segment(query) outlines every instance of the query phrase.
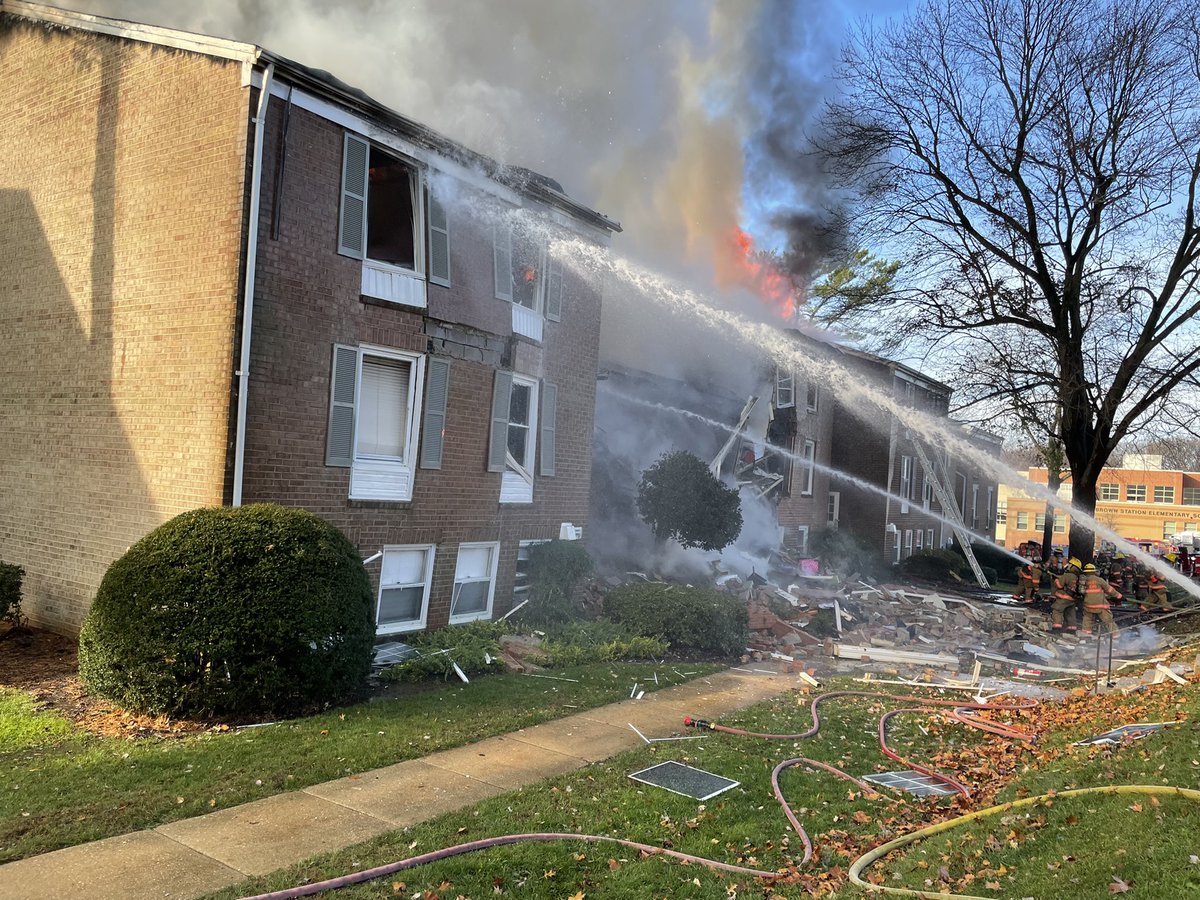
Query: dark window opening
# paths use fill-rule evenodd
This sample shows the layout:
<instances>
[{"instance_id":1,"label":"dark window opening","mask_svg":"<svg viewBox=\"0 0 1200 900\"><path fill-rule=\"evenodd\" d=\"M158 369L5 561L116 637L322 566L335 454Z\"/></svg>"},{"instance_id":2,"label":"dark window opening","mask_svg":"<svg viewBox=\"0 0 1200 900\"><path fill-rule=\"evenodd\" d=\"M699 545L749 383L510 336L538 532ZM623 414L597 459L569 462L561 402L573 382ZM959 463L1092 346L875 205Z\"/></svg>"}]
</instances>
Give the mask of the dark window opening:
<instances>
[{"instance_id":1,"label":"dark window opening","mask_svg":"<svg viewBox=\"0 0 1200 900\"><path fill-rule=\"evenodd\" d=\"M370 153L367 223L367 258L410 269L416 269L415 213L413 194L416 178L414 170L397 159L372 146Z\"/></svg>"}]
</instances>

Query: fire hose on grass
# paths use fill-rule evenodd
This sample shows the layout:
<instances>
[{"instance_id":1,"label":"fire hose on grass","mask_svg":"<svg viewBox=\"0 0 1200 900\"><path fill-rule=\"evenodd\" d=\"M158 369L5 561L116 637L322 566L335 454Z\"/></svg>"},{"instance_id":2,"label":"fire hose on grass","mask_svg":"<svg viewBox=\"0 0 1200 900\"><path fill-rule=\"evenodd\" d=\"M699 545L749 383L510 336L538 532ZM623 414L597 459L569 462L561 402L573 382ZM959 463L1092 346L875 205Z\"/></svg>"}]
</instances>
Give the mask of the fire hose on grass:
<instances>
[{"instance_id":1,"label":"fire hose on grass","mask_svg":"<svg viewBox=\"0 0 1200 900\"><path fill-rule=\"evenodd\" d=\"M587 843L613 843L641 851L649 855L666 856L720 871L770 881L780 878L783 874L738 866L638 842L606 836L565 833L527 833L500 836L469 842L323 881L253 896L245 900L289 900L376 879L462 854L523 842L581 841ZM825 700L843 697L873 697L919 703L923 706L953 707L950 717L958 722L1015 740L1031 740L1032 736L1018 730L974 716L972 710L1025 710L1036 706L1036 700L1009 704L975 703L864 691L833 691L814 698L810 707L813 723L809 730L800 734L780 735L751 732L687 717L684 725L735 735L780 740L798 740L813 736L820 731L819 705ZM783 795L777 778L781 772L792 766L806 765L821 769L857 785L869 797L881 796L871 786L831 765L812 759L797 757L777 764L771 775L773 792L804 846L803 866L813 857L811 841ZM905 708L886 713L880 720L878 731L881 748L888 757L942 781L969 797L969 789L952 778L929 768L916 765L894 753L886 744L886 723L893 716L903 712L924 711L920 708ZM950 820L882 846L892 848L992 812L1029 804L1043 798L1032 798ZM917 896L945 896L875 886L857 879L857 873L883 854L878 848L856 862L850 873L856 884L869 890L885 890ZM1177 789L1154 789L1160 792L1173 790L1200 800L1200 792ZM1061 792L1059 796L1090 792L1085 790ZM1121 791L1112 787L1092 790Z\"/></svg>"}]
</instances>

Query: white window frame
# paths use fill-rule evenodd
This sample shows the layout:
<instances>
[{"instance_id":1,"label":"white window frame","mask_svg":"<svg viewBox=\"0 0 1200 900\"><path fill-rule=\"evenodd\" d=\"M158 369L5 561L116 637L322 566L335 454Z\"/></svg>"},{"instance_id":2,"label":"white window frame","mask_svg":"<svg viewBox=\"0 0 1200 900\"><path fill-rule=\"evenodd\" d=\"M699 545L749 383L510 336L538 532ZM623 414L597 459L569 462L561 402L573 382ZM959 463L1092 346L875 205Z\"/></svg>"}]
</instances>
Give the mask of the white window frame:
<instances>
[{"instance_id":1,"label":"white window frame","mask_svg":"<svg viewBox=\"0 0 1200 900\"><path fill-rule=\"evenodd\" d=\"M1163 521L1163 539L1166 539L1177 534L1178 523L1174 521Z\"/></svg>"},{"instance_id":2,"label":"white window frame","mask_svg":"<svg viewBox=\"0 0 1200 900\"><path fill-rule=\"evenodd\" d=\"M923 550L923 545L924 531L921 529L915 529L915 549L918 553Z\"/></svg>"},{"instance_id":3,"label":"white window frame","mask_svg":"<svg viewBox=\"0 0 1200 900\"><path fill-rule=\"evenodd\" d=\"M979 525L978 508L979 486L978 483L972 483L971 488L971 520L973 529L978 529Z\"/></svg>"},{"instance_id":4,"label":"white window frame","mask_svg":"<svg viewBox=\"0 0 1200 900\"><path fill-rule=\"evenodd\" d=\"M1067 515L1060 513L1055 513L1052 529L1053 533L1065 533L1066 531Z\"/></svg>"},{"instance_id":5,"label":"white window frame","mask_svg":"<svg viewBox=\"0 0 1200 900\"><path fill-rule=\"evenodd\" d=\"M893 534L894 542L894 558L893 562L898 565L902 558L902 533L898 530Z\"/></svg>"},{"instance_id":6,"label":"white window frame","mask_svg":"<svg viewBox=\"0 0 1200 900\"><path fill-rule=\"evenodd\" d=\"M806 410L810 413L815 413L818 411L819 399L819 388L816 383L809 381L806 386Z\"/></svg>"},{"instance_id":7,"label":"white window frame","mask_svg":"<svg viewBox=\"0 0 1200 900\"><path fill-rule=\"evenodd\" d=\"M557 289L560 293L558 307L560 311L558 317L550 317L556 321L561 317L562 265L555 262L545 246L540 246L535 264L536 282L533 294L534 307L526 307L516 301L515 286L512 280L516 249L516 243L512 221L500 220L493 223L492 231L493 249L493 272L495 284L501 284L501 274L496 270L497 256L497 245L502 237L507 240L508 282L509 286L507 292L495 291L496 298L510 303L512 315L511 325L513 332L540 342L543 338L547 307L547 292L551 290L550 283L557 273ZM550 272L553 265L555 272Z\"/></svg>"},{"instance_id":8,"label":"white window frame","mask_svg":"<svg viewBox=\"0 0 1200 900\"><path fill-rule=\"evenodd\" d=\"M1182 487L1182 505L1200 505L1200 487Z\"/></svg>"},{"instance_id":9,"label":"white window frame","mask_svg":"<svg viewBox=\"0 0 1200 900\"><path fill-rule=\"evenodd\" d=\"M995 489L992 485L988 485L986 491L986 500L984 526L985 529L991 529L993 522L993 507L994 493Z\"/></svg>"},{"instance_id":10,"label":"white window frame","mask_svg":"<svg viewBox=\"0 0 1200 900\"><path fill-rule=\"evenodd\" d=\"M775 404L776 409L791 408L795 407L795 375L788 370L777 366L775 374Z\"/></svg>"},{"instance_id":11,"label":"white window frame","mask_svg":"<svg viewBox=\"0 0 1200 900\"><path fill-rule=\"evenodd\" d=\"M802 462L804 477L804 485L801 492L802 496L812 496L813 492L815 465L816 445L814 441L810 440L805 440L803 445Z\"/></svg>"},{"instance_id":12,"label":"white window frame","mask_svg":"<svg viewBox=\"0 0 1200 900\"><path fill-rule=\"evenodd\" d=\"M802 554L808 554L808 545L810 530L809 526L805 525L797 526L797 539L796 552Z\"/></svg>"},{"instance_id":13,"label":"white window frame","mask_svg":"<svg viewBox=\"0 0 1200 900\"><path fill-rule=\"evenodd\" d=\"M929 527L926 531L926 544L929 549L934 549L934 529Z\"/></svg>"},{"instance_id":14,"label":"white window frame","mask_svg":"<svg viewBox=\"0 0 1200 900\"><path fill-rule=\"evenodd\" d=\"M383 547L384 564L381 568L380 584L377 593L375 616L376 634L396 634L423 630L426 627L436 547L433 543L420 545L391 545ZM420 583L424 586L419 618L398 623L380 624L379 619L384 590L391 588L415 587ZM422 582L385 582L382 574L386 567L386 560L389 553L417 552L425 552L424 578Z\"/></svg>"},{"instance_id":15,"label":"white window frame","mask_svg":"<svg viewBox=\"0 0 1200 900\"><path fill-rule=\"evenodd\" d=\"M1126 502L1138 502L1142 503L1146 502L1147 493L1145 484L1126 484Z\"/></svg>"},{"instance_id":16,"label":"white window frame","mask_svg":"<svg viewBox=\"0 0 1200 900\"><path fill-rule=\"evenodd\" d=\"M1153 502L1170 505L1174 505L1175 501L1175 489L1173 485L1156 485L1153 489Z\"/></svg>"},{"instance_id":17,"label":"white window frame","mask_svg":"<svg viewBox=\"0 0 1200 900\"><path fill-rule=\"evenodd\" d=\"M1046 521L1044 512L1035 513L1034 524L1035 533L1044 534Z\"/></svg>"},{"instance_id":18,"label":"white window frame","mask_svg":"<svg viewBox=\"0 0 1200 900\"><path fill-rule=\"evenodd\" d=\"M452 588L450 624L460 624L473 621L490 619L492 615L500 546L500 542L465 542L458 545L454 582ZM454 615L453 610L457 598L459 585L469 583L481 583L486 580L489 584L486 607L484 610ZM488 572L485 577L459 578L459 566L462 550L488 548L490 552Z\"/></svg>"},{"instance_id":19,"label":"white window frame","mask_svg":"<svg viewBox=\"0 0 1200 900\"><path fill-rule=\"evenodd\" d=\"M904 553L905 558L911 557L913 554L913 545L914 541L912 529L906 529L904 533L905 538Z\"/></svg>"},{"instance_id":20,"label":"white window frame","mask_svg":"<svg viewBox=\"0 0 1200 900\"><path fill-rule=\"evenodd\" d=\"M923 477L922 486L922 504L925 511L930 509L934 493L933 483L930 474L922 468Z\"/></svg>"},{"instance_id":21,"label":"white window frame","mask_svg":"<svg viewBox=\"0 0 1200 900\"><path fill-rule=\"evenodd\" d=\"M901 466L900 475L899 494L902 499L900 503L900 513L905 514L909 512L909 500L912 491L913 457L909 456L901 456Z\"/></svg>"},{"instance_id":22,"label":"white window frame","mask_svg":"<svg viewBox=\"0 0 1200 900\"><path fill-rule=\"evenodd\" d=\"M359 345L355 383L355 423L349 499L411 501L413 478L415 472L420 432L421 405L423 392L425 359L424 355L373 345ZM407 424L403 457L378 456L358 453L358 433L362 404L362 369L365 356L407 362L410 366L408 393L406 404ZM386 487L380 481L395 482Z\"/></svg>"},{"instance_id":23,"label":"white window frame","mask_svg":"<svg viewBox=\"0 0 1200 900\"><path fill-rule=\"evenodd\" d=\"M502 477L500 503L505 504L528 504L533 502L534 476L534 467L537 461L537 448L539 433L540 385L537 379L512 372L512 384L510 388L510 410L509 427L512 427L511 416L511 391L518 385L530 387L528 435L525 460L515 460L507 452L507 431L506 434L506 465Z\"/></svg>"},{"instance_id":24,"label":"white window frame","mask_svg":"<svg viewBox=\"0 0 1200 900\"><path fill-rule=\"evenodd\" d=\"M1118 502L1120 499L1120 485L1117 483L1100 483L1098 486L1098 500L1106 502Z\"/></svg>"},{"instance_id":25,"label":"white window frame","mask_svg":"<svg viewBox=\"0 0 1200 900\"><path fill-rule=\"evenodd\" d=\"M828 491L827 519L827 526L834 529L838 528L840 517L840 507L841 491Z\"/></svg>"},{"instance_id":26,"label":"white window frame","mask_svg":"<svg viewBox=\"0 0 1200 900\"><path fill-rule=\"evenodd\" d=\"M1015 528L1020 531L1029 530L1029 526L1028 511L1017 511L1015 523Z\"/></svg>"}]
</instances>

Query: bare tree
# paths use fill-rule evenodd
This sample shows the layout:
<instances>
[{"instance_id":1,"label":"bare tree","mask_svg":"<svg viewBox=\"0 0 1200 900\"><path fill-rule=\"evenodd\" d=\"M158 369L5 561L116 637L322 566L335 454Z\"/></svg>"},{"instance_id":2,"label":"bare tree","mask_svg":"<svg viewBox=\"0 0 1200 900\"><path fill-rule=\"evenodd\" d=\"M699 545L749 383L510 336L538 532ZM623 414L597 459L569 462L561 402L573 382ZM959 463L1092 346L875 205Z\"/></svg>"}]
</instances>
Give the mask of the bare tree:
<instances>
[{"instance_id":1,"label":"bare tree","mask_svg":"<svg viewBox=\"0 0 1200 900\"><path fill-rule=\"evenodd\" d=\"M827 311L829 319L903 343L927 342L924 352L952 354L966 401L985 410L1033 411L1042 432L1062 446L1077 508L1093 513L1100 471L1119 442L1161 411L1169 395L1197 387L1200 347L1194 318L1200 307L1200 224L1196 220L1200 149L1200 55L1195 0L927 0L902 20L858 27L842 54L841 95L826 108L819 142L834 170L854 190L859 239L905 261L906 286L884 301L848 302ZM1085 560L1092 558L1093 534L1073 521L1070 551Z\"/></svg>"}]
</instances>

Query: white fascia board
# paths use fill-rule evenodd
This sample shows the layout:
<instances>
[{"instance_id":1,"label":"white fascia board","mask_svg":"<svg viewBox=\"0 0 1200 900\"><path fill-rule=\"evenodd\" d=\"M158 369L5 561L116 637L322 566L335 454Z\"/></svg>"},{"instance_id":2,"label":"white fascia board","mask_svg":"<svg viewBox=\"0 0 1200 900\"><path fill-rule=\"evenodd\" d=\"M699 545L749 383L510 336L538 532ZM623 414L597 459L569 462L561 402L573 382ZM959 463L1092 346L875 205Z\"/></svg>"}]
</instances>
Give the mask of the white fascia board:
<instances>
[{"instance_id":1,"label":"white fascia board","mask_svg":"<svg viewBox=\"0 0 1200 900\"><path fill-rule=\"evenodd\" d=\"M287 83L283 83L277 78L271 85L271 95L290 101L295 105L446 175L517 206L521 205L521 198L516 192L434 152L418 146L371 120ZM261 88L261 72L256 69L251 78L251 85Z\"/></svg>"},{"instance_id":2,"label":"white fascia board","mask_svg":"<svg viewBox=\"0 0 1200 900\"><path fill-rule=\"evenodd\" d=\"M0 4L0 11L31 20L182 50L235 61L255 61L260 51L256 45L174 29L94 15L18 0L3 0Z\"/></svg>"}]
</instances>

